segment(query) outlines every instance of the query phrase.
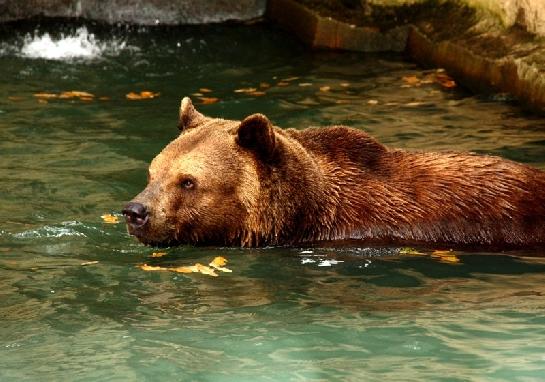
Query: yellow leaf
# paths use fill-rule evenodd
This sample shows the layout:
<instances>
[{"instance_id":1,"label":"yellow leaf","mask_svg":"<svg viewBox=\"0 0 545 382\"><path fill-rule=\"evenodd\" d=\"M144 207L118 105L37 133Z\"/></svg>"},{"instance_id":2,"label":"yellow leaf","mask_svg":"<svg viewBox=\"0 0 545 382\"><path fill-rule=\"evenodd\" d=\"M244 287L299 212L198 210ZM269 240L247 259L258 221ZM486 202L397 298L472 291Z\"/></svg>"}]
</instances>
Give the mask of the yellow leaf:
<instances>
[{"instance_id":1,"label":"yellow leaf","mask_svg":"<svg viewBox=\"0 0 545 382\"><path fill-rule=\"evenodd\" d=\"M458 263L461 261L460 260L452 250L436 250L432 252L431 257L436 259L442 262L449 263Z\"/></svg>"},{"instance_id":2,"label":"yellow leaf","mask_svg":"<svg viewBox=\"0 0 545 382\"><path fill-rule=\"evenodd\" d=\"M126 93L126 98L130 100L152 99L157 97L161 94L157 92L146 91L142 91L139 93L131 92L127 94Z\"/></svg>"},{"instance_id":3,"label":"yellow leaf","mask_svg":"<svg viewBox=\"0 0 545 382\"><path fill-rule=\"evenodd\" d=\"M255 92L251 92L247 93L248 95L255 96L262 96L266 95L266 93L262 91L253 91Z\"/></svg>"},{"instance_id":4,"label":"yellow leaf","mask_svg":"<svg viewBox=\"0 0 545 382\"><path fill-rule=\"evenodd\" d=\"M219 257L215 257L209 265L212 266L223 266L227 264L227 259L223 258L225 257L217 256Z\"/></svg>"},{"instance_id":5,"label":"yellow leaf","mask_svg":"<svg viewBox=\"0 0 545 382\"><path fill-rule=\"evenodd\" d=\"M200 87L199 92L204 93L211 93L212 91L211 89L207 88L201 88Z\"/></svg>"},{"instance_id":6,"label":"yellow leaf","mask_svg":"<svg viewBox=\"0 0 545 382\"><path fill-rule=\"evenodd\" d=\"M290 84L290 83L285 81L281 81L277 83L277 86L282 87L289 86Z\"/></svg>"},{"instance_id":7,"label":"yellow leaf","mask_svg":"<svg viewBox=\"0 0 545 382\"><path fill-rule=\"evenodd\" d=\"M291 77L284 79L280 80L283 82L290 82L298 79L301 77L294 76L292 77Z\"/></svg>"},{"instance_id":8,"label":"yellow leaf","mask_svg":"<svg viewBox=\"0 0 545 382\"><path fill-rule=\"evenodd\" d=\"M58 95L53 93L35 93L34 96L38 98L45 99L58 98Z\"/></svg>"},{"instance_id":9,"label":"yellow leaf","mask_svg":"<svg viewBox=\"0 0 545 382\"><path fill-rule=\"evenodd\" d=\"M367 103L370 105L377 105L379 103L378 100L370 99L372 100L368 100Z\"/></svg>"},{"instance_id":10,"label":"yellow leaf","mask_svg":"<svg viewBox=\"0 0 545 382\"><path fill-rule=\"evenodd\" d=\"M456 87L456 83L451 77L444 73L437 73L436 76L436 81L442 86L446 88L452 88Z\"/></svg>"},{"instance_id":11,"label":"yellow leaf","mask_svg":"<svg viewBox=\"0 0 545 382\"><path fill-rule=\"evenodd\" d=\"M153 252L151 256L151 257L156 258L165 256L168 254L165 252Z\"/></svg>"},{"instance_id":12,"label":"yellow leaf","mask_svg":"<svg viewBox=\"0 0 545 382\"><path fill-rule=\"evenodd\" d=\"M213 97L201 97L200 99L202 104L210 104L217 103L219 100L219 98Z\"/></svg>"},{"instance_id":13,"label":"yellow leaf","mask_svg":"<svg viewBox=\"0 0 545 382\"><path fill-rule=\"evenodd\" d=\"M85 266L97 264L100 262L98 261L87 261L89 262L84 262L79 265L84 266Z\"/></svg>"},{"instance_id":14,"label":"yellow leaf","mask_svg":"<svg viewBox=\"0 0 545 382\"><path fill-rule=\"evenodd\" d=\"M198 262L195 266L201 274L209 275L215 277L219 276L218 275L213 269L207 266L205 266L199 263Z\"/></svg>"},{"instance_id":15,"label":"yellow leaf","mask_svg":"<svg viewBox=\"0 0 545 382\"><path fill-rule=\"evenodd\" d=\"M95 96L92 94L87 92L79 91L65 91L67 92L62 92L59 96L59 98L63 99L76 98L92 98Z\"/></svg>"},{"instance_id":16,"label":"yellow leaf","mask_svg":"<svg viewBox=\"0 0 545 382\"><path fill-rule=\"evenodd\" d=\"M326 92L330 91L331 87L329 86L323 86L319 88L321 90L319 91Z\"/></svg>"},{"instance_id":17,"label":"yellow leaf","mask_svg":"<svg viewBox=\"0 0 545 382\"><path fill-rule=\"evenodd\" d=\"M112 224L116 224L119 223L119 219L117 216L109 214L106 214L101 216L101 219L102 217L104 223Z\"/></svg>"},{"instance_id":18,"label":"yellow leaf","mask_svg":"<svg viewBox=\"0 0 545 382\"><path fill-rule=\"evenodd\" d=\"M405 248L401 248L399 252L400 255L425 255L413 248L407 247L403 247Z\"/></svg>"},{"instance_id":19,"label":"yellow leaf","mask_svg":"<svg viewBox=\"0 0 545 382\"><path fill-rule=\"evenodd\" d=\"M411 76L406 76L402 77L402 79L406 84L415 86L419 84L420 82L420 81L417 76L413 76L415 75Z\"/></svg>"},{"instance_id":20,"label":"yellow leaf","mask_svg":"<svg viewBox=\"0 0 545 382\"><path fill-rule=\"evenodd\" d=\"M223 266L227 264L227 260L223 257L220 256L215 258L214 259L210 264L209 262L209 266L219 271L224 272L231 272L233 271Z\"/></svg>"},{"instance_id":21,"label":"yellow leaf","mask_svg":"<svg viewBox=\"0 0 545 382\"><path fill-rule=\"evenodd\" d=\"M339 86L344 87L349 87L350 85L350 83L344 82L339 84L341 85Z\"/></svg>"},{"instance_id":22,"label":"yellow leaf","mask_svg":"<svg viewBox=\"0 0 545 382\"><path fill-rule=\"evenodd\" d=\"M441 263L442 262L451 263L459 263L460 261L460 260L457 256L453 255L449 255L451 256L444 256L440 258Z\"/></svg>"},{"instance_id":23,"label":"yellow leaf","mask_svg":"<svg viewBox=\"0 0 545 382\"><path fill-rule=\"evenodd\" d=\"M140 94L138 94L134 92L129 92L131 93L126 94L126 98L130 100L140 100L141 98Z\"/></svg>"},{"instance_id":24,"label":"yellow leaf","mask_svg":"<svg viewBox=\"0 0 545 382\"><path fill-rule=\"evenodd\" d=\"M106 96L102 96L98 98L100 99L98 100L105 101L110 100L110 97Z\"/></svg>"},{"instance_id":25,"label":"yellow leaf","mask_svg":"<svg viewBox=\"0 0 545 382\"><path fill-rule=\"evenodd\" d=\"M271 85L269 83L265 82L261 82L259 86L260 88L265 89L269 88Z\"/></svg>"},{"instance_id":26,"label":"yellow leaf","mask_svg":"<svg viewBox=\"0 0 545 382\"><path fill-rule=\"evenodd\" d=\"M442 256L449 255L453 254L453 251L449 250L435 250L432 252L432 256Z\"/></svg>"},{"instance_id":27,"label":"yellow leaf","mask_svg":"<svg viewBox=\"0 0 545 382\"><path fill-rule=\"evenodd\" d=\"M197 268L194 266L182 266L178 267L169 269L174 272L181 273L189 273L198 272Z\"/></svg>"},{"instance_id":28,"label":"yellow leaf","mask_svg":"<svg viewBox=\"0 0 545 382\"><path fill-rule=\"evenodd\" d=\"M236 89L233 91L236 93L248 93L257 91L257 89L252 87L248 88L244 88Z\"/></svg>"},{"instance_id":29,"label":"yellow leaf","mask_svg":"<svg viewBox=\"0 0 545 382\"><path fill-rule=\"evenodd\" d=\"M167 271L179 273L199 273L210 276L217 277L216 270L224 272L231 272L231 270L223 267L227 262L226 258L221 257L217 257L207 266L197 263L195 265L174 267L170 267L152 266L145 264L139 266L141 270L148 271ZM151 257L161 257L159 256L154 256L155 252Z\"/></svg>"},{"instance_id":30,"label":"yellow leaf","mask_svg":"<svg viewBox=\"0 0 545 382\"><path fill-rule=\"evenodd\" d=\"M312 86L312 83L308 83L309 82L305 83L299 83L298 85L301 87L305 87Z\"/></svg>"},{"instance_id":31,"label":"yellow leaf","mask_svg":"<svg viewBox=\"0 0 545 382\"><path fill-rule=\"evenodd\" d=\"M192 96L198 97L202 97L203 95L203 93L192 93Z\"/></svg>"},{"instance_id":32,"label":"yellow leaf","mask_svg":"<svg viewBox=\"0 0 545 382\"><path fill-rule=\"evenodd\" d=\"M140 268L141 269L145 271L165 271L169 269L167 268L166 268L158 266L152 266L145 264L143 264L139 266Z\"/></svg>"}]
</instances>

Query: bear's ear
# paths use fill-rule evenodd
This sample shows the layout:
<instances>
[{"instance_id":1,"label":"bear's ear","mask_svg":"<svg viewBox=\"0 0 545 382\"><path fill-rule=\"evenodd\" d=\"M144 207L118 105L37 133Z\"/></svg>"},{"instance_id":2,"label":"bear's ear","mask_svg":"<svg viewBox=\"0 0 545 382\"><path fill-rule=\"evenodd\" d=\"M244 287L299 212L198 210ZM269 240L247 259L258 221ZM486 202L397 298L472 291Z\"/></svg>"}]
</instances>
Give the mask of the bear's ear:
<instances>
[{"instance_id":1,"label":"bear's ear","mask_svg":"<svg viewBox=\"0 0 545 382\"><path fill-rule=\"evenodd\" d=\"M267 160L271 159L275 150L276 142L273 126L266 116L259 114L254 114L245 118L239 125L237 133L237 141L240 146L253 151L260 159Z\"/></svg>"},{"instance_id":2,"label":"bear's ear","mask_svg":"<svg viewBox=\"0 0 545 382\"><path fill-rule=\"evenodd\" d=\"M184 97L181 102L179 113L178 129L182 132L188 129L196 126L206 118L195 109L189 97Z\"/></svg>"}]
</instances>

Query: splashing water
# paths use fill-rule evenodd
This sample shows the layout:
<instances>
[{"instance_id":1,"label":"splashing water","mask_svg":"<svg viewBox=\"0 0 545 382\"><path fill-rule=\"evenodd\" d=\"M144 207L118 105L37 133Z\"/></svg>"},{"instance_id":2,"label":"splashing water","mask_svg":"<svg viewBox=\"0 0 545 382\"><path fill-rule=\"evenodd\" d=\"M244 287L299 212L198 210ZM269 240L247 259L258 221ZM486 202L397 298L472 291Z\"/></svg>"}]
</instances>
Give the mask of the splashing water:
<instances>
[{"instance_id":1,"label":"splashing water","mask_svg":"<svg viewBox=\"0 0 545 382\"><path fill-rule=\"evenodd\" d=\"M35 58L41 58L55 60L78 59L78 58L89 59L97 58L104 53L116 53L126 47L126 41L114 40L107 42L102 42L98 41L93 33L89 33L86 27L81 27L76 30L74 35L67 36L63 35L58 39L52 38L48 32L40 36L34 35L35 36L27 35L24 40L24 44L19 54L24 57Z\"/></svg>"}]
</instances>

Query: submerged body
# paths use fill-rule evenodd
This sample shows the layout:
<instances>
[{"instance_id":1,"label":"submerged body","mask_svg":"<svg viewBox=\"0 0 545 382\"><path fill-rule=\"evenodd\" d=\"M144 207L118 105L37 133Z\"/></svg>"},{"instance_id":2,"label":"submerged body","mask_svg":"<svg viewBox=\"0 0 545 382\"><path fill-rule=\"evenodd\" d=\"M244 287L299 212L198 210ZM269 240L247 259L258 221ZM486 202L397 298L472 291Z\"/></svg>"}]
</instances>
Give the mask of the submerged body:
<instances>
[{"instance_id":1,"label":"submerged body","mask_svg":"<svg viewBox=\"0 0 545 382\"><path fill-rule=\"evenodd\" d=\"M433 245L486 245L502 247L536 246L545 244L545 172L497 157L460 153L417 153L387 148L362 131L340 126L300 130L276 128L264 115L254 114L240 122L209 118L197 112L186 97L180 109L180 136L168 145L151 163L148 187L124 209L130 233L146 244L160 245L187 244L214 244L236 246L280 245L339 240L361 240L366 242L399 244L418 243Z\"/></svg>"}]
</instances>

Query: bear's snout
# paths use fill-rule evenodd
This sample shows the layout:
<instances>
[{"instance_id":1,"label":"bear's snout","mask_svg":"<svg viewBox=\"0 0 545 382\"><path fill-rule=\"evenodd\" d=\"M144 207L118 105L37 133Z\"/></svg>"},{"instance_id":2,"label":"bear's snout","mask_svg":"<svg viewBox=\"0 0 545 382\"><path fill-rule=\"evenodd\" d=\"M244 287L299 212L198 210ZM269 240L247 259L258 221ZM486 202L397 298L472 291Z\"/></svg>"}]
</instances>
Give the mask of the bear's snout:
<instances>
[{"instance_id":1,"label":"bear's snout","mask_svg":"<svg viewBox=\"0 0 545 382\"><path fill-rule=\"evenodd\" d=\"M128 224L133 228L139 228L143 226L147 223L149 216L146 206L140 203L134 202L130 202L123 208L122 212Z\"/></svg>"}]
</instances>

